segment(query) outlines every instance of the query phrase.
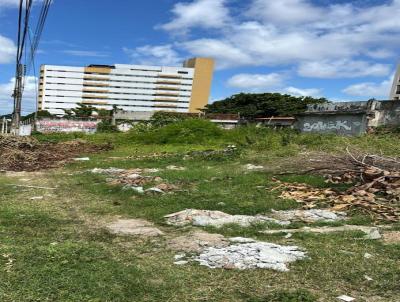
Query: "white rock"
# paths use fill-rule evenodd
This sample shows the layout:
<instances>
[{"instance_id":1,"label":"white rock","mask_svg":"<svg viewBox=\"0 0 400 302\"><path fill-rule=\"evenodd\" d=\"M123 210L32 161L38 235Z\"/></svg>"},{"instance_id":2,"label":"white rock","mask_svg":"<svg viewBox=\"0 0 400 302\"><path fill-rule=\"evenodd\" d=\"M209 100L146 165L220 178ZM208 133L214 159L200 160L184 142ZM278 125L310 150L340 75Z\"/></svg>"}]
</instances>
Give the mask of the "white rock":
<instances>
[{"instance_id":1,"label":"white rock","mask_svg":"<svg viewBox=\"0 0 400 302\"><path fill-rule=\"evenodd\" d=\"M177 265L184 265L188 263L189 262L185 260L181 260L179 261L175 261L174 264Z\"/></svg>"},{"instance_id":2,"label":"white rock","mask_svg":"<svg viewBox=\"0 0 400 302\"><path fill-rule=\"evenodd\" d=\"M256 240L250 238L238 237L232 237L228 239L230 242L239 243L249 243L256 242Z\"/></svg>"},{"instance_id":3,"label":"white rock","mask_svg":"<svg viewBox=\"0 0 400 302\"><path fill-rule=\"evenodd\" d=\"M368 253L365 253L364 256L364 258L369 259L373 257L373 255Z\"/></svg>"},{"instance_id":4,"label":"white rock","mask_svg":"<svg viewBox=\"0 0 400 302\"><path fill-rule=\"evenodd\" d=\"M319 209L313 209L309 210L296 210L280 211L276 211L272 210L273 215L272 216L277 219L293 221L316 222L333 222L343 220L346 218L346 214L342 212L336 212L327 210Z\"/></svg>"},{"instance_id":5,"label":"white rock","mask_svg":"<svg viewBox=\"0 0 400 302\"><path fill-rule=\"evenodd\" d=\"M162 194L166 193L162 190L158 188L154 187L150 188L144 191L147 193L154 193Z\"/></svg>"},{"instance_id":6,"label":"white rock","mask_svg":"<svg viewBox=\"0 0 400 302\"><path fill-rule=\"evenodd\" d=\"M190 224L197 226L213 226L218 228L224 225L229 224L237 224L244 227L248 227L254 224L270 222L275 223L281 225L287 225L291 223L287 221L282 221L272 218L266 216L258 215L254 216L242 215L232 215L219 211L200 210L192 209L188 209L183 211L164 216L166 217L167 223L171 225L180 226Z\"/></svg>"},{"instance_id":7,"label":"white rock","mask_svg":"<svg viewBox=\"0 0 400 302\"><path fill-rule=\"evenodd\" d=\"M349 302L353 301L356 299L346 295L340 295L342 296L337 297L337 299L342 301Z\"/></svg>"},{"instance_id":8,"label":"white rock","mask_svg":"<svg viewBox=\"0 0 400 302\"><path fill-rule=\"evenodd\" d=\"M368 281L373 281L373 279L367 275L364 275L364 278Z\"/></svg>"},{"instance_id":9,"label":"white rock","mask_svg":"<svg viewBox=\"0 0 400 302\"><path fill-rule=\"evenodd\" d=\"M140 194L143 194L144 192L144 191L143 187L135 187L133 186L130 188Z\"/></svg>"},{"instance_id":10,"label":"white rock","mask_svg":"<svg viewBox=\"0 0 400 302\"><path fill-rule=\"evenodd\" d=\"M31 197L30 200L41 200L45 197L41 196L33 196L35 197Z\"/></svg>"},{"instance_id":11,"label":"white rock","mask_svg":"<svg viewBox=\"0 0 400 302\"><path fill-rule=\"evenodd\" d=\"M238 243L227 247L219 248L210 247L206 249L198 256L194 260L198 262L201 265L212 268L247 269L253 269L258 268L267 269L271 269L283 272L289 271L288 270L287 264L306 258L306 253L302 251L296 246L283 246L270 243L255 241L251 239L239 238L231 238L230 240L235 239L244 242L249 241L253 241L248 243Z\"/></svg>"},{"instance_id":12,"label":"white rock","mask_svg":"<svg viewBox=\"0 0 400 302\"><path fill-rule=\"evenodd\" d=\"M244 166L246 167L245 168L248 170L259 170L264 169L264 167L260 165L256 166L258 165L248 164Z\"/></svg>"},{"instance_id":13,"label":"white rock","mask_svg":"<svg viewBox=\"0 0 400 302\"><path fill-rule=\"evenodd\" d=\"M364 239L374 240L381 239L382 237L382 235L380 233L378 228L371 228L371 230L365 235Z\"/></svg>"},{"instance_id":14,"label":"white rock","mask_svg":"<svg viewBox=\"0 0 400 302\"><path fill-rule=\"evenodd\" d=\"M138 174L134 173L127 176L128 179L135 179L142 178L142 176Z\"/></svg>"},{"instance_id":15,"label":"white rock","mask_svg":"<svg viewBox=\"0 0 400 302\"><path fill-rule=\"evenodd\" d=\"M181 167L172 165L170 165L166 167L169 171L170 170L183 171L187 169L185 167Z\"/></svg>"},{"instance_id":16,"label":"white rock","mask_svg":"<svg viewBox=\"0 0 400 302\"><path fill-rule=\"evenodd\" d=\"M88 161L91 159L88 157L83 157L81 158L75 158L72 160L79 161Z\"/></svg>"}]
</instances>

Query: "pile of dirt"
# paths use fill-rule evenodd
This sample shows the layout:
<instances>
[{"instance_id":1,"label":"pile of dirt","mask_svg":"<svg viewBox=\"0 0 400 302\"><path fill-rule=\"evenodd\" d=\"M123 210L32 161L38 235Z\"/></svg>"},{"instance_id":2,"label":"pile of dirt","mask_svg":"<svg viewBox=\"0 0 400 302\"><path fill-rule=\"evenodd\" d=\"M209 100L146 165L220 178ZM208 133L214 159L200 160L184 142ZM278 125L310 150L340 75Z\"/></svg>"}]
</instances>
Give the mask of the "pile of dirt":
<instances>
[{"instance_id":1,"label":"pile of dirt","mask_svg":"<svg viewBox=\"0 0 400 302\"><path fill-rule=\"evenodd\" d=\"M95 144L87 142L83 140L76 140L58 143L40 142L34 138L30 137L0 136L0 170L11 171L34 171L62 166L64 164L81 154L86 153L98 153L96 152L111 150L112 146L109 144Z\"/></svg>"}]
</instances>

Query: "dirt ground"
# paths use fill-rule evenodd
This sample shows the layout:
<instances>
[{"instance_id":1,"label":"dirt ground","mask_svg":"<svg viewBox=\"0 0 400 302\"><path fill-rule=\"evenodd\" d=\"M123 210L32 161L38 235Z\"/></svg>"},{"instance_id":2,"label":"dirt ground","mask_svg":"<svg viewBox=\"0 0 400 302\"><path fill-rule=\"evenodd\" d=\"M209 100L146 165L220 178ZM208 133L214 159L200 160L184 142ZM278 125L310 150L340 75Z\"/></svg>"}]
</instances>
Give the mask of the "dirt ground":
<instances>
[{"instance_id":1,"label":"dirt ground","mask_svg":"<svg viewBox=\"0 0 400 302\"><path fill-rule=\"evenodd\" d=\"M58 143L46 143L40 142L34 138L30 137L22 137L0 136L0 171L34 171L51 168L59 167L70 161L77 156L81 154L88 154L112 149L111 144L105 144L99 145L87 142L83 140L76 140Z\"/></svg>"}]
</instances>

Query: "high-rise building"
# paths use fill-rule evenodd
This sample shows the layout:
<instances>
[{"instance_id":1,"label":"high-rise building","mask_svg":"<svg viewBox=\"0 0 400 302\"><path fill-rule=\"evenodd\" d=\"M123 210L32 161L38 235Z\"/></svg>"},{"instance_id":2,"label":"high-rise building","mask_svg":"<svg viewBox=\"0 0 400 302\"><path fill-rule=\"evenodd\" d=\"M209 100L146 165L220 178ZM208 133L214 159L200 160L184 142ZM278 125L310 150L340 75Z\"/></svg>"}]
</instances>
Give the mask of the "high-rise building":
<instances>
[{"instance_id":1,"label":"high-rise building","mask_svg":"<svg viewBox=\"0 0 400 302\"><path fill-rule=\"evenodd\" d=\"M65 109L72 109L81 104L91 105L97 108L111 110L114 105L121 109L128 111L156 111L197 112L207 104L209 99L214 65L213 59L207 58L193 58L184 62L183 67L165 67L117 64L113 65L90 65L86 67L78 67L41 65L38 104L39 110L46 110L53 114L61 115L65 113Z\"/></svg>"},{"instance_id":2,"label":"high-rise building","mask_svg":"<svg viewBox=\"0 0 400 302\"><path fill-rule=\"evenodd\" d=\"M393 100L400 100L400 64L399 64L394 78L392 87L390 95L390 99Z\"/></svg>"}]
</instances>

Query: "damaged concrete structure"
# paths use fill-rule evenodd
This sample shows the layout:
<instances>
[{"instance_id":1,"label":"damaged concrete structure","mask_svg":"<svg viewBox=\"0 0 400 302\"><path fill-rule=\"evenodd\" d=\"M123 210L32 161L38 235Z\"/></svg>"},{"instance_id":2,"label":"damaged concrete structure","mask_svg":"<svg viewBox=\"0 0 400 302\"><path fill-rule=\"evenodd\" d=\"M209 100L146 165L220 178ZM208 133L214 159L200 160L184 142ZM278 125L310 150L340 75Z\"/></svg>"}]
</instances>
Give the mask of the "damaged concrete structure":
<instances>
[{"instance_id":1,"label":"damaged concrete structure","mask_svg":"<svg viewBox=\"0 0 400 302\"><path fill-rule=\"evenodd\" d=\"M371 100L369 101L330 103L324 104L312 105L303 113L297 115L296 118L295 128L303 132L333 133L343 135L360 135L380 126L400 126L400 101L383 101Z\"/></svg>"}]
</instances>

